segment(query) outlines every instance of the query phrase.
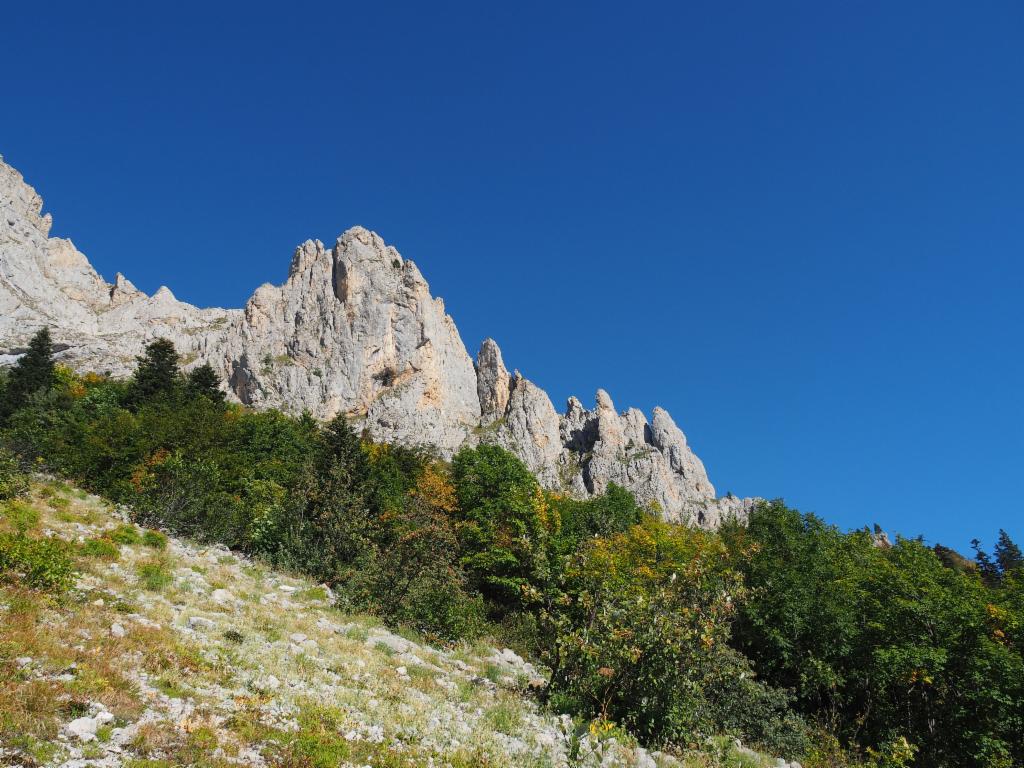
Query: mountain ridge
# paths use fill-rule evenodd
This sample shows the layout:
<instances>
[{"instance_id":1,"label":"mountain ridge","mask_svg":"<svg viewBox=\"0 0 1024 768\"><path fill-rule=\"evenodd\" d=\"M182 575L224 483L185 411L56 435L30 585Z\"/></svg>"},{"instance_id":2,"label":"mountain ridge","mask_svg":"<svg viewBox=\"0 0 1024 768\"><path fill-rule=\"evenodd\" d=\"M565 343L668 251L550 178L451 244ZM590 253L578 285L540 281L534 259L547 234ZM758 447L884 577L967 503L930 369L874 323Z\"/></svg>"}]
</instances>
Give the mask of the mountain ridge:
<instances>
[{"instance_id":1,"label":"mountain ridge","mask_svg":"<svg viewBox=\"0 0 1024 768\"><path fill-rule=\"evenodd\" d=\"M58 360L76 369L127 376L145 344L158 336L173 340L187 367L209 362L224 381L229 397L251 407L310 412L323 419L343 412L376 440L428 446L449 457L462 446L491 441L518 455L546 487L583 497L604 492L612 482L631 490L642 503L656 505L664 519L713 527L727 516L746 516L754 500L717 496L703 465L667 411L655 407L650 420L638 408L617 411L609 394L599 388L592 410L572 396L559 414L545 391L515 370L507 370L497 343L488 337L472 359L441 299L433 296L418 267L375 233L361 227L348 228L329 249L320 240L307 240L294 250L285 283L259 285L242 309L199 308L178 300L167 286L148 296L120 273L108 284L69 239L49 237L52 219L36 190L0 156L0 362L13 360L39 326L48 325L60 352Z\"/></svg>"}]
</instances>

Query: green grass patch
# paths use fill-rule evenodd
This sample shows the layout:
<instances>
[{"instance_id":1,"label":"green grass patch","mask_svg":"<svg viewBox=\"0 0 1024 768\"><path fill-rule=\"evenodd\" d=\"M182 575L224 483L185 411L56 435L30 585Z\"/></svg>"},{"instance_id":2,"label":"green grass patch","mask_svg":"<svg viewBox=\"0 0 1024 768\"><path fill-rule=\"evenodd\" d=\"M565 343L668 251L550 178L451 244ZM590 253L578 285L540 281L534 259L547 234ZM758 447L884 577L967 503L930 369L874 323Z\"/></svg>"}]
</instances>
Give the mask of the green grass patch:
<instances>
[{"instance_id":1,"label":"green grass patch","mask_svg":"<svg viewBox=\"0 0 1024 768\"><path fill-rule=\"evenodd\" d=\"M138 565L136 571L142 585L146 590L157 592L162 591L174 581L167 562L162 559L152 559Z\"/></svg>"},{"instance_id":2,"label":"green grass patch","mask_svg":"<svg viewBox=\"0 0 1024 768\"><path fill-rule=\"evenodd\" d=\"M20 500L12 500L0 507L0 520L19 533L25 533L36 528L40 521L40 512L30 505Z\"/></svg>"},{"instance_id":3,"label":"green grass patch","mask_svg":"<svg viewBox=\"0 0 1024 768\"><path fill-rule=\"evenodd\" d=\"M495 731L511 736L517 735L522 726L523 712L521 703L509 697L503 697L485 712L485 720Z\"/></svg>"},{"instance_id":4,"label":"green grass patch","mask_svg":"<svg viewBox=\"0 0 1024 768\"><path fill-rule=\"evenodd\" d=\"M120 545L134 545L140 543L140 536L135 526L130 524L121 524L111 531L106 533L106 537Z\"/></svg>"},{"instance_id":5,"label":"green grass patch","mask_svg":"<svg viewBox=\"0 0 1024 768\"><path fill-rule=\"evenodd\" d=\"M79 554L83 556L110 561L117 560L120 555L120 550L119 546L109 539L103 538L94 538L86 541L79 546Z\"/></svg>"},{"instance_id":6,"label":"green grass patch","mask_svg":"<svg viewBox=\"0 0 1024 768\"><path fill-rule=\"evenodd\" d=\"M144 546L158 550L162 550L166 549L168 542L168 537L161 532L147 528L142 535L141 542Z\"/></svg>"},{"instance_id":7,"label":"green grass patch","mask_svg":"<svg viewBox=\"0 0 1024 768\"><path fill-rule=\"evenodd\" d=\"M179 683L169 677L165 676L159 678L154 682L154 686L168 697L172 698L181 699L186 698L189 694L187 689Z\"/></svg>"}]
</instances>

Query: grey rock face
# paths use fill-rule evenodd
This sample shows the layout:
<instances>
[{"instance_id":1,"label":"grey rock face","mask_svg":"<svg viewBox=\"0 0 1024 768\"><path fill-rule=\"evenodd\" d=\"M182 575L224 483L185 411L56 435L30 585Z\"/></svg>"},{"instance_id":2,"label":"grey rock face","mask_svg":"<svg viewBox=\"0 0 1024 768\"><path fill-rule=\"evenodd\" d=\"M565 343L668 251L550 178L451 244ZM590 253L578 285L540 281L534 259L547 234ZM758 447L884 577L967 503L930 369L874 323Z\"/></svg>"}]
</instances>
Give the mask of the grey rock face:
<instances>
[{"instance_id":1,"label":"grey rock face","mask_svg":"<svg viewBox=\"0 0 1024 768\"><path fill-rule=\"evenodd\" d=\"M405 260L376 234L356 227L343 234L329 252L319 241L308 241L296 250L287 281L281 287L262 285L245 306L244 315L231 323L220 347L212 350L234 393L242 402L258 407L275 407L292 411L309 410L316 415L328 417L342 412L364 425L376 439L434 446L450 455L481 420L476 373L452 320L444 311L443 301L431 297L428 286L413 261Z\"/></svg>"},{"instance_id":2,"label":"grey rock face","mask_svg":"<svg viewBox=\"0 0 1024 768\"><path fill-rule=\"evenodd\" d=\"M481 403L495 403L494 390L504 391L504 380L510 379L508 401L501 415L491 406L479 439L485 442L494 442L516 453L546 487L582 497L604 493L612 482L631 490L641 503L658 510L665 519L714 527L728 517L746 518L755 500L731 497L717 498L701 461L688 446L685 436L665 410L655 407L651 422L636 408L618 414L608 393L598 389L594 411L587 411L576 397L569 398L564 415L558 415L545 392L516 372L509 378L496 343L488 338L480 348L477 365Z\"/></svg>"},{"instance_id":3,"label":"grey rock face","mask_svg":"<svg viewBox=\"0 0 1024 768\"><path fill-rule=\"evenodd\" d=\"M582 496L602 493L613 482L632 490L641 502L657 507L666 519L714 526L725 516L748 514L752 499L717 498L703 466L665 410L655 408L650 421L636 408L618 414L608 394L599 389L593 411L571 397L564 414L557 414L547 394L517 372L508 373L496 342L483 342L474 365L441 299L433 297L418 268L371 231L358 227L346 231L329 250L320 241L307 241L296 249L285 284L259 286L242 310L201 309L177 300L167 287L148 297L120 273L109 285L69 240L49 237L51 216L42 214L42 200L16 170L0 161L0 363L14 360L37 329L49 326L61 361L77 369L128 375L145 344L160 336L173 340L187 367L209 362L221 375L230 398L256 408L272 407L295 413L307 410L321 419L343 413L367 430L374 439L432 447L449 457L462 445L491 441L516 453L547 487Z\"/></svg>"},{"instance_id":4,"label":"grey rock face","mask_svg":"<svg viewBox=\"0 0 1024 768\"><path fill-rule=\"evenodd\" d=\"M487 339L482 343L477 360L478 387L483 415L480 426L476 431L480 442L497 444L517 454L543 485L555 489L563 487L559 471L563 448L559 430L559 418L547 394L516 371L511 377L504 367L500 351L493 340Z\"/></svg>"},{"instance_id":5,"label":"grey rock face","mask_svg":"<svg viewBox=\"0 0 1024 768\"><path fill-rule=\"evenodd\" d=\"M476 366L477 372L477 389L481 412L481 423L485 425L504 417L510 396L511 378L504 365L501 353L496 342L489 338L484 340L478 353Z\"/></svg>"}]
</instances>

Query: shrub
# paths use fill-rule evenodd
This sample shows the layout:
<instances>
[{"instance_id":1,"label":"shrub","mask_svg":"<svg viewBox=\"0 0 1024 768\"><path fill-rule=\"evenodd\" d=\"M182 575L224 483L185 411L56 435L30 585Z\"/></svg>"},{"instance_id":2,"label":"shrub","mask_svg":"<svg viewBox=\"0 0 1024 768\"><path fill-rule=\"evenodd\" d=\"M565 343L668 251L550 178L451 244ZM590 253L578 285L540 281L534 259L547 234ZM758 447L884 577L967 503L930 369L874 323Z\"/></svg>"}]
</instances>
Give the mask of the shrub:
<instances>
[{"instance_id":1,"label":"shrub","mask_svg":"<svg viewBox=\"0 0 1024 768\"><path fill-rule=\"evenodd\" d=\"M0 501L15 498L26 493L29 487L28 476L23 472L15 455L4 448L0 448Z\"/></svg>"},{"instance_id":2,"label":"shrub","mask_svg":"<svg viewBox=\"0 0 1024 768\"><path fill-rule=\"evenodd\" d=\"M368 497L369 461L358 437L343 416L338 416L325 427L312 464L303 471L291 497L274 524L272 540L279 545L272 558L280 564L300 568L317 580L333 586L350 578L357 569L355 563L369 552L372 546L372 528L375 515Z\"/></svg>"},{"instance_id":3,"label":"shrub","mask_svg":"<svg viewBox=\"0 0 1024 768\"><path fill-rule=\"evenodd\" d=\"M31 538L22 533L0 534L0 575L8 579L21 580L28 585L35 588L57 592L65 591L72 585L75 573L68 545L60 540Z\"/></svg>"},{"instance_id":4,"label":"shrub","mask_svg":"<svg viewBox=\"0 0 1024 768\"><path fill-rule=\"evenodd\" d=\"M470 589L467 580L458 563L458 543L453 522L449 514L454 505L454 492L449 476L439 464L431 464L423 469L411 492L395 498L389 506L390 512L375 517L367 527L368 547L342 590L349 607L379 614L392 624L410 626L432 638L448 641L479 636L485 625L485 612L482 597Z\"/></svg>"},{"instance_id":5,"label":"shrub","mask_svg":"<svg viewBox=\"0 0 1024 768\"><path fill-rule=\"evenodd\" d=\"M220 465L213 460L189 458L183 451L168 452L161 450L154 453L132 476L135 487L133 520L143 525L157 526L178 535L184 535L203 541L221 542L231 547L249 548L253 509L248 508L242 493L231 493L227 489L231 482Z\"/></svg>"},{"instance_id":6,"label":"shrub","mask_svg":"<svg viewBox=\"0 0 1024 768\"><path fill-rule=\"evenodd\" d=\"M872 748L882 764L992 766L1024 762L1024 741L1020 737L1024 723L1024 659L1014 637L1022 612L1006 599L1007 590L987 587L975 571L948 568L937 554L918 540L899 539L891 548L878 548L867 531L844 533L818 519L777 502L760 504L745 527L728 527L722 532L753 594L741 608L735 635L736 647L748 656L769 683L796 691L795 707L829 725L847 745Z\"/></svg>"},{"instance_id":7,"label":"shrub","mask_svg":"<svg viewBox=\"0 0 1024 768\"><path fill-rule=\"evenodd\" d=\"M557 618L557 648L551 687L552 701L559 708L591 718L616 721L635 731L641 738L660 743L687 743L710 725L699 718L705 707L695 672L704 666L702 657L723 644L728 634L727 619L741 585L737 576L725 568L724 553L709 534L649 521L611 538L597 540L571 564L566 574L566 598Z\"/></svg>"},{"instance_id":8,"label":"shrub","mask_svg":"<svg viewBox=\"0 0 1024 768\"><path fill-rule=\"evenodd\" d=\"M105 560L117 560L120 555L120 550L117 544L106 538L94 538L86 541L80 545L79 550L80 554L87 557L93 557Z\"/></svg>"},{"instance_id":9,"label":"shrub","mask_svg":"<svg viewBox=\"0 0 1024 768\"><path fill-rule=\"evenodd\" d=\"M470 584L490 600L492 607L498 615L530 601L531 594L546 585L548 574L546 552L548 535L553 519L535 478L517 457L498 446L482 445L476 448L462 448L453 459L452 470L458 504L456 515L459 522L457 530L461 553L460 564L469 577Z\"/></svg>"},{"instance_id":10,"label":"shrub","mask_svg":"<svg viewBox=\"0 0 1024 768\"><path fill-rule=\"evenodd\" d=\"M552 496L549 502L558 520L558 532L552 542L554 551L561 556L574 553L583 541L596 536L609 536L626 530L631 526L641 522L642 512L631 492L611 482L604 494L583 500L564 496Z\"/></svg>"},{"instance_id":11,"label":"shrub","mask_svg":"<svg viewBox=\"0 0 1024 768\"><path fill-rule=\"evenodd\" d=\"M161 591L173 582L173 577L165 560L161 559L153 559L139 564L136 570L141 583L145 589L152 591Z\"/></svg>"},{"instance_id":12,"label":"shrub","mask_svg":"<svg viewBox=\"0 0 1024 768\"><path fill-rule=\"evenodd\" d=\"M142 533L141 542L144 546L158 550L162 550L166 548L168 543L168 539L166 535L158 531L151 529L147 529Z\"/></svg>"},{"instance_id":13,"label":"shrub","mask_svg":"<svg viewBox=\"0 0 1024 768\"><path fill-rule=\"evenodd\" d=\"M553 672L550 688L551 703L557 710L621 724L647 743L686 745L727 729L744 738L767 735L757 720L767 714L779 719L785 711L785 699L750 681L742 683L751 670L727 645L732 615L745 594L738 574L730 568L726 550L714 534L649 519L623 533L595 540L569 564L564 581L564 595L553 607L555 646L550 652Z\"/></svg>"},{"instance_id":14,"label":"shrub","mask_svg":"<svg viewBox=\"0 0 1024 768\"><path fill-rule=\"evenodd\" d=\"M40 520L40 514L38 509L20 500L13 500L0 507L0 520L15 531L20 533L24 533L37 527Z\"/></svg>"},{"instance_id":15,"label":"shrub","mask_svg":"<svg viewBox=\"0 0 1024 768\"><path fill-rule=\"evenodd\" d=\"M123 545L133 545L139 543L140 537L137 529L134 525L128 524L121 524L111 531L106 533L106 537L116 544Z\"/></svg>"},{"instance_id":16,"label":"shrub","mask_svg":"<svg viewBox=\"0 0 1024 768\"><path fill-rule=\"evenodd\" d=\"M235 629L228 629L223 634L224 639L235 644L243 644L245 637L241 632Z\"/></svg>"}]
</instances>

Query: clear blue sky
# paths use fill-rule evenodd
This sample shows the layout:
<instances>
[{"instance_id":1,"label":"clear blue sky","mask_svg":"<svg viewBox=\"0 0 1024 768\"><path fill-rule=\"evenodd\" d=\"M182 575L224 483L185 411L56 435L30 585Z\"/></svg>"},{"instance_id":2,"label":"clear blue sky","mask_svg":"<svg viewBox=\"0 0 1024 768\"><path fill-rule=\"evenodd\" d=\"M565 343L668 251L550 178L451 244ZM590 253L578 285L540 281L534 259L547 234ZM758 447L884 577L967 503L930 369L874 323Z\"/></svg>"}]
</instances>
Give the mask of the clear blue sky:
<instances>
[{"instance_id":1,"label":"clear blue sky","mask_svg":"<svg viewBox=\"0 0 1024 768\"><path fill-rule=\"evenodd\" d=\"M665 405L684 429L720 492L778 497L848 528L870 523L965 549L975 535L990 545L999 526L1024 544L1024 7L1018 2L814 2L482 3L241 4L176 2L156 11L141 3L8 3L0 20L0 151L42 191L59 235L69 235L108 279L119 269L148 292L165 283L190 303L240 306L260 282L284 280L293 246L308 238L332 239L357 222L377 231L419 265L456 320L471 354L486 335L498 339L507 361L549 391L558 408L574 392L587 402L604 386L619 407Z\"/></svg>"}]
</instances>

